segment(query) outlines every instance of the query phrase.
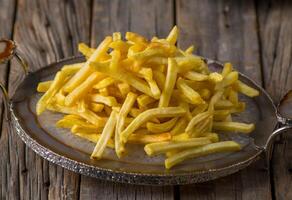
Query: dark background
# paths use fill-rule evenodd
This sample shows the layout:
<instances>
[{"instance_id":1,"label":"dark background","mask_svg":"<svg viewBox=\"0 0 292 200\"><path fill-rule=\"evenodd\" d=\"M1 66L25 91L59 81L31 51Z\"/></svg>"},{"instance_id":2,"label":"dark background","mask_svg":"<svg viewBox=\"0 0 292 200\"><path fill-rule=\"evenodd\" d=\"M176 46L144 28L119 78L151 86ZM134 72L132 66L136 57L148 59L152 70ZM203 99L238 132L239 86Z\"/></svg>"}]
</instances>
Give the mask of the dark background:
<instances>
[{"instance_id":1,"label":"dark background","mask_svg":"<svg viewBox=\"0 0 292 200\"><path fill-rule=\"evenodd\" d=\"M84 42L94 46L106 35L116 31L125 32L129 30L137 32L149 37L156 35L160 37L165 37L174 24L182 30L178 44L182 47L193 44L197 47L197 53L204 56L222 61L231 61L237 69L251 77L265 88L275 101L279 101L280 97L292 87L292 1L273 1L263 0L259 1L245 0L235 1L193 0L61 0L0 0L0 36L14 39L18 44L33 71L59 59L77 54L77 42ZM0 101L0 154L0 199L177 199L292 199L292 138L280 138L275 145L271 168L268 170L264 169L264 161L260 160L249 167L233 175L206 183L183 186L154 187L148 186L136 186L102 181L79 175L47 162L28 149L15 134L9 135L3 119L3 107ZM0 65L0 80L12 92L21 71L19 66L13 63L5 65Z\"/></svg>"}]
</instances>

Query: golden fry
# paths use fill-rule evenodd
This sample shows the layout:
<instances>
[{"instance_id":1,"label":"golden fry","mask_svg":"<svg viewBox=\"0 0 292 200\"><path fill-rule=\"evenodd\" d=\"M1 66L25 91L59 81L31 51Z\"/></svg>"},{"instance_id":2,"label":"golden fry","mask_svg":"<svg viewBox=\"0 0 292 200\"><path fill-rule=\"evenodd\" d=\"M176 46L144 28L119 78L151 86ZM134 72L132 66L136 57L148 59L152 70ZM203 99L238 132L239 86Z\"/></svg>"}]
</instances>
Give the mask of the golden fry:
<instances>
[{"instance_id":1,"label":"golden fry","mask_svg":"<svg viewBox=\"0 0 292 200\"><path fill-rule=\"evenodd\" d=\"M233 141L223 141L225 142L221 142L209 144L199 147L191 149L188 149L177 153L170 157L165 160L165 165L166 169L169 169L175 165L176 165L187 159L200 157L201 156L205 156L209 154L217 153L222 152L228 152L239 151L241 148L239 144Z\"/></svg>"},{"instance_id":2,"label":"golden fry","mask_svg":"<svg viewBox=\"0 0 292 200\"><path fill-rule=\"evenodd\" d=\"M214 130L223 131L227 131L229 132L233 131L237 131L243 133L249 133L253 131L255 127L255 125L254 124L250 124L235 122L214 122L213 124L213 128Z\"/></svg>"}]
</instances>

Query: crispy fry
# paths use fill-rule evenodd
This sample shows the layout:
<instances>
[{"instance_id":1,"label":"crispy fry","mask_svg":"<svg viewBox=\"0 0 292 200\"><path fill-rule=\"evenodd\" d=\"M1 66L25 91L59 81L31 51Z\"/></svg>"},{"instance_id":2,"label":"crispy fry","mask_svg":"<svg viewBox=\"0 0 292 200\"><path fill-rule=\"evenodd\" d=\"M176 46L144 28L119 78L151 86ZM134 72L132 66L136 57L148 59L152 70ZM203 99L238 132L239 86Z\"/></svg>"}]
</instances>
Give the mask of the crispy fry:
<instances>
[{"instance_id":1,"label":"crispy fry","mask_svg":"<svg viewBox=\"0 0 292 200\"><path fill-rule=\"evenodd\" d=\"M97 112L101 112L103 110L104 106L103 104L94 103L90 103L90 106L91 110L97 113Z\"/></svg>"},{"instance_id":2,"label":"crispy fry","mask_svg":"<svg viewBox=\"0 0 292 200\"><path fill-rule=\"evenodd\" d=\"M240 81L237 81L236 87L238 91L245 95L250 97L254 97L259 95L259 91L255 89L250 87L244 83Z\"/></svg>"},{"instance_id":3,"label":"crispy fry","mask_svg":"<svg viewBox=\"0 0 292 200\"><path fill-rule=\"evenodd\" d=\"M62 72L58 72L56 75L54 80L51 85L47 91L40 99L37 103L36 108L37 115L39 115L45 110L47 106L50 102L53 97L63 85L65 81L65 76Z\"/></svg>"},{"instance_id":4,"label":"crispy fry","mask_svg":"<svg viewBox=\"0 0 292 200\"><path fill-rule=\"evenodd\" d=\"M81 98L89 92L89 90L91 90L93 85L97 83L97 82L103 78L104 78L105 75L101 74L97 72L94 72L81 84L77 87L70 93L66 96L65 101L65 105L68 106L72 106L77 100Z\"/></svg>"},{"instance_id":5,"label":"crispy fry","mask_svg":"<svg viewBox=\"0 0 292 200\"><path fill-rule=\"evenodd\" d=\"M250 124L235 122L214 122L213 125L213 129L216 130L223 131L227 131L231 132L232 131L236 131L244 133L249 133L253 131L255 127L255 125L254 124Z\"/></svg>"},{"instance_id":6,"label":"crispy fry","mask_svg":"<svg viewBox=\"0 0 292 200\"><path fill-rule=\"evenodd\" d=\"M179 119L174 127L171 131L171 134L174 135L181 133L183 133L188 123L187 119L184 117L183 117Z\"/></svg>"},{"instance_id":7,"label":"crispy fry","mask_svg":"<svg viewBox=\"0 0 292 200\"><path fill-rule=\"evenodd\" d=\"M84 43L79 43L78 48L79 52L81 52L84 56L88 58L92 55L95 50L96 49L93 49L88 46Z\"/></svg>"},{"instance_id":8,"label":"crispy fry","mask_svg":"<svg viewBox=\"0 0 292 200\"><path fill-rule=\"evenodd\" d=\"M102 155L105 148L112 135L114 132L115 127L117 119L117 112L114 110L113 110L104 128L98 141L97 142L92 154L91 153L91 158L94 158L98 159L102 158Z\"/></svg>"},{"instance_id":9,"label":"crispy fry","mask_svg":"<svg viewBox=\"0 0 292 200\"><path fill-rule=\"evenodd\" d=\"M54 81L43 81L45 82L41 82L38 84L37 91L40 92L44 93L45 92L49 89L53 82Z\"/></svg>"},{"instance_id":10,"label":"crispy fry","mask_svg":"<svg viewBox=\"0 0 292 200\"><path fill-rule=\"evenodd\" d=\"M116 127L115 134L115 150L118 157L121 157L122 153L125 151L123 142L121 140L121 134L124 129L125 125L125 120L132 107L134 104L137 97L137 95L131 92L127 95L127 96L124 102L118 115Z\"/></svg>"},{"instance_id":11,"label":"crispy fry","mask_svg":"<svg viewBox=\"0 0 292 200\"><path fill-rule=\"evenodd\" d=\"M183 79L179 78L177 82L177 86L180 92L191 102L196 105L199 104L203 104L204 102L204 101L201 97L199 93L194 90L183 81Z\"/></svg>"},{"instance_id":12,"label":"crispy fry","mask_svg":"<svg viewBox=\"0 0 292 200\"><path fill-rule=\"evenodd\" d=\"M129 84L125 83L120 83L118 84L117 85L119 90L122 95L125 96L129 93L131 89Z\"/></svg>"},{"instance_id":13,"label":"crispy fry","mask_svg":"<svg viewBox=\"0 0 292 200\"><path fill-rule=\"evenodd\" d=\"M170 141L171 139L171 134L169 133L151 134L144 134L137 133L133 134L132 134L129 139L129 143L142 144L146 144L155 142L159 142Z\"/></svg>"},{"instance_id":14,"label":"crispy fry","mask_svg":"<svg viewBox=\"0 0 292 200\"><path fill-rule=\"evenodd\" d=\"M201 81L208 80L209 78L209 76L204 74L199 73L194 71L189 71L185 73L184 76L184 77L189 79L190 80L197 81Z\"/></svg>"},{"instance_id":15,"label":"crispy fry","mask_svg":"<svg viewBox=\"0 0 292 200\"><path fill-rule=\"evenodd\" d=\"M147 155L152 156L168 152L168 151L185 149L188 148L193 148L208 144L212 143L211 142L208 138L194 138L184 141L178 141L164 142L160 142L152 143L145 145L144 149Z\"/></svg>"},{"instance_id":16,"label":"crispy fry","mask_svg":"<svg viewBox=\"0 0 292 200\"><path fill-rule=\"evenodd\" d=\"M168 121L163 123L157 124L150 122L147 123L146 126L149 131L155 133L159 133L168 132L175 124L178 119L179 118L172 118L172 119Z\"/></svg>"},{"instance_id":17,"label":"crispy fry","mask_svg":"<svg viewBox=\"0 0 292 200\"><path fill-rule=\"evenodd\" d=\"M101 89L109 86L117 82L116 81L116 80L111 77L107 77L103 79L93 86L94 89Z\"/></svg>"},{"instance_id":18,"label":"crispy fry","mask_svg":"<svg viewBox=\"0 0 292 200\"><path fill-rule=\"evenodd\" d=\"M226 152L239 151L241 148L239 144L233 141L223 141L225 142L221 142L209 144L199 147L182 151L170 157L165 160L165 165L166 169L169 169L175 165L176 165L187 159L200 157L201 156L205 156L209 154L217 153L222 152Z\"/></svg>"},{"instance_id":19,"label":"crispy fry","mask_svg":"<svg viewBox=\"0 0 292 200\"><path fill-rule=\"evenodd\" d=\"M167 107L169 103L171 95L175 85L177 76L177 64L175 60L171 58L169 58L168 61L168 67L167 74L163 91L162 92L159 103L159 107Z\"/></svg>"},{"instance_id":20,"label":"crispy fry","mask_svg":"<svg viewBox=\"0 0 292 200\"><path fill-rule=\"evenodd\" d=\"M156 101L155 99L147 95L143 94L141 95L137 98L137 102L140 109L146 108L147 106L148 105Z\"/></svg>"},{"instance_id":21,"label":"crispy fry","mask_svg":"<svg viewBox=\"0 0 292 200\"><path fill-rule=\"evenodd\" d=\"M177 26L174 26L170 33L169 34L166 39L170 44L175 45L176 41L177 43L178 34L179 34Z\"/></svg>"},{"instance_id":22,"label":"crispy fry","mask_svg":"<svg viewBox=\"0 0 292 200\"><path fill-rule=\"evenodd\" d=\"M109 96L111 97L99 95L100 94L94 94L96 95L92 95L89 97L91 101L98 103L101 103L111 107L113 106L117 106L117 102L115 98L116 97Z\"/></svg>"}]
</instances>

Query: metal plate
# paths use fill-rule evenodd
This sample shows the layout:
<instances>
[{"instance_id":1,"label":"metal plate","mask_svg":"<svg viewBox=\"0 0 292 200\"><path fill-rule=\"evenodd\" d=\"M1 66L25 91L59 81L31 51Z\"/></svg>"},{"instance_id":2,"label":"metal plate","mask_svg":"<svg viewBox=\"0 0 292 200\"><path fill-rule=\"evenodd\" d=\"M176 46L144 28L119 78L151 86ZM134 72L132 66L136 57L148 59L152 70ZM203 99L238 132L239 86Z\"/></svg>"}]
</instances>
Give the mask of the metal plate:
<instances>
[{"instance_id":1,"label":"metal plate","mask_svg":"<svg viewBox=\"0 0 292 200\"><path fill-rule=\"evenodd\" d=\"M47 111L38 117L35 112L35 105L40 96L36 91L37 82L51 79L54 75L63 65L73 63L85 61L80 57L60 61L31 74L25 78L16 91L11 104L10 109L12 117L12 127L27 145L44 158L63 167L78 173L102 179L135 184L167 185L178 184L187 184L207 181L233 173L245 167L254 161L263 151L262 147L268 137L272 132L276 123L275 108L271 100L264 90L246 77L240 74L240 80L260 90L260 96L253 99L241 97L241 100L247 102L247 111L233 118L238 121L256 123L258 128L248 137L247 135L235 133L225 134L220 134L221 140L233 140L238 142L242 145L242 150L238 152L228 153L221 153L190 160L172 168L171 170L166 170L163 164L164 158L160 156L151 158L147 157L143 150L143 146L139 146L131 145L127 147L131 153L120 161L116 156L113 151L108 149L105 153L105 158L101 160L90 160L90 154L94 147L94 144L71 134L68 130L55 128L55 122L63 115ZM218 63L208 60L209 67L214 71L222 70L222 66Z\"/></svg>"}]
</instances>

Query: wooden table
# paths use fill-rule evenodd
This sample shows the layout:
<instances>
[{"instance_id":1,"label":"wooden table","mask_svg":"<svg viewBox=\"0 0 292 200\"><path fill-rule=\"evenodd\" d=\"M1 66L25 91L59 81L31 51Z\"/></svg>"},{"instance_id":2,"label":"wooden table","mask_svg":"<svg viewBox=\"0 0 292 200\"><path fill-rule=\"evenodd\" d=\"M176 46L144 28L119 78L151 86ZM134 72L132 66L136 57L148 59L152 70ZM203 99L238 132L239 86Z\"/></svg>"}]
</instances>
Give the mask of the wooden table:
<instances>
[{"instance_id":1,"label":"wooden table","mask_svg":"<svg viewBox=\"0 0 292 200\"><path fill-rule=\"evenodd\" d=\"M264 87L276 102L287 90L292 88L292 1L261 1L243 0L239 1L185 0L66 0L0 0L0 36L11 38L18 42L19 48L25 53L25 57L29 62L31 68L35 70L59 59L78 54L77 49L77 43L84 42L95 46L104 36L116 31L125 32L129 30L137 32L149 37L156 35L164 38L175 23L181 28L181 34L178 45L185 48L189 44L195 44L197 48L197 53L204 56L222 61L231 61L238 70L248 75ZM37 155L25 145L16 135L8 133L3 117L3 106L0 102L1 133L0 148L0 199L177 199L292 199L292 147L291 140L282 138L276 143L271 168L265 170L262 160L243 170L233 175L206 183L182 186L155 187L130 185L103 181L76 174L48 162ZM19 66L13 63L0 66L0 81L6 84L12 94L21 71Z\"/></svg>"}]
</instances>

